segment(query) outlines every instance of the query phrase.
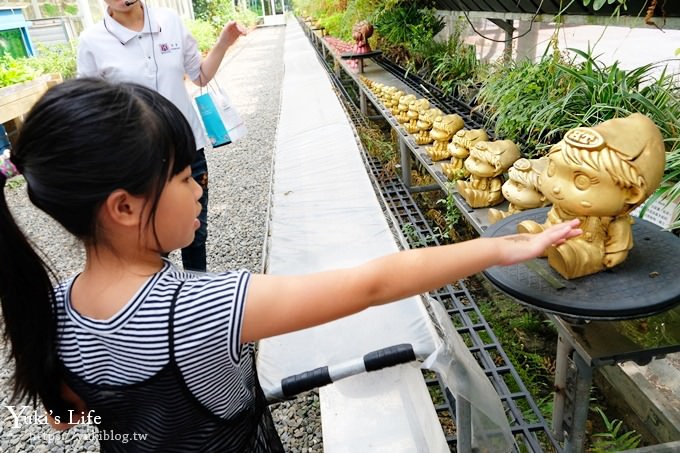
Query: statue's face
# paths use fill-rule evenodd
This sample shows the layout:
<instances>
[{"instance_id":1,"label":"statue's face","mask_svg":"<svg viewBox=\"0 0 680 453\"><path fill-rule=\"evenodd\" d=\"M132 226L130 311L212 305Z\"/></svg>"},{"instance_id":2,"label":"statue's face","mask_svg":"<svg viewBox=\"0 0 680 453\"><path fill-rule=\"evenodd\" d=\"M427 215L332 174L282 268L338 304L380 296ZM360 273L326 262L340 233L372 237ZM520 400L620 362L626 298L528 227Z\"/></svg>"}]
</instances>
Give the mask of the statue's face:
<instances>
[{"instance_id":1,"label":"statue's face","mask_svg":"<svg viewBox=\"0 0 680 453\"><path fill-rule=\"evenodd\" d=\"M448 149L452 155L452 156L458 159L462 159L466 158L469 154L469 150L466 148L456 145ZM453 148L453 150L450 149Z\"/></svg>"},{"instance_id":2,"label":"statue's face","mask_svg":"<svg viewBox=\"0 0 680 453\"><path fill-rule=\"evenodd\" d=\"M482 155L478 153L473 149L470 153L469 157L465 160L464 165L469 172L474 175L478 177L493 177L497 175L497 169L490 163L485 159L480 156Z\"/></svg>"},{"instance_id":3,"label":"statue's face","mask_svg":"<svg viewBox=\"0 0 680 453\"><path fill-rule=\"evenodd\" d=\"M510 179L502 185L502 191L504 198L515 205L524 209L536 208L543 205L543 197L541 193L534 189L526 186L518 181Z\"/></svg>"},{"instance_id":4,"label":"statue's face","mask_svg":"<svg viewBox=\"0 0 680 453\"><path fill-rule=\"evenodd\" d=\"M548 157L548 164L546 170L540 175L540 190L552 203L571 215L604 217L609 216L616 216L625 212L626 204L626 191L618 186L605 170L597 171L584 164L576 167L571 166L565 161L562 152L553 152Z\"/></svg>"}]
</instances>

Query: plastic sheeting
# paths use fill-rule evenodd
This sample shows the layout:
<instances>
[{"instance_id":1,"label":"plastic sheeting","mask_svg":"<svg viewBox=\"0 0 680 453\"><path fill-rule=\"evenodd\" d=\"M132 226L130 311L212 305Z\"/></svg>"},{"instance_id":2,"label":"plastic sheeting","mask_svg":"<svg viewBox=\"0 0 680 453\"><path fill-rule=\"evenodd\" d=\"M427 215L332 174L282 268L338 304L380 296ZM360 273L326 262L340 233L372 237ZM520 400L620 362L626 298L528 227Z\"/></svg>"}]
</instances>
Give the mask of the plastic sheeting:
<instances>
[{"instance_id":1,"label":"plastic sheeting","mask_svg":"<svg viewBox=\"0 0 680 453\"><path fill-rule=\"evenodd\" d=\"M436 351L423 362L422 367L436 372L457 400L462 399L470 403L472 415L472 446L482 452L510 452L514 442L510 427L503 407L499 397L488 379L459 334L455 330L451 321L443 306L436 300L428 298L437 330L439 339Z\"/></svg>"}]
</instances>

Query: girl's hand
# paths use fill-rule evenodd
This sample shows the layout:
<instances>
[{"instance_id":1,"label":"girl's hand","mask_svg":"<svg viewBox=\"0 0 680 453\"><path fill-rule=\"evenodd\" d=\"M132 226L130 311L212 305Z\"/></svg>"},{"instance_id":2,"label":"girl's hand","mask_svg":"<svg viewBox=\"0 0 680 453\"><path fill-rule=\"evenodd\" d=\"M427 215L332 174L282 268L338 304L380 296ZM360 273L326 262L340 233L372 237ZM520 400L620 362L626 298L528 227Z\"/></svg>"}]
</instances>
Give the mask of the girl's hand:
<instances>
[{"instance_id":1,"label":"girl's hand","mask_svg":"<svg viewBox=\"0 0 680 453\"><path fill-rule=\"evenodd\" d=\"M582 234L582 230L576 227L580 224L580 219L573 219L569 221L555 225L538 234L522 234L510 235L498 238L500 241L505 241L501 249L501 260L500 265L510 265L531 259L541 255L551 245L557 246L571 238Z\"/></svg>"},{"instance_id":2,"label":"girl's hand","mask_svg":"<svg viewBox=\"0 0 680 453\"><path fill-rule=\"evenodd\" d=\"M235 21L231 20L224 27L221 33L219 38L218 43L227 47L231 46L239 37L246 34L246 29L240 24Z\"/></svg>"}]
</instances>

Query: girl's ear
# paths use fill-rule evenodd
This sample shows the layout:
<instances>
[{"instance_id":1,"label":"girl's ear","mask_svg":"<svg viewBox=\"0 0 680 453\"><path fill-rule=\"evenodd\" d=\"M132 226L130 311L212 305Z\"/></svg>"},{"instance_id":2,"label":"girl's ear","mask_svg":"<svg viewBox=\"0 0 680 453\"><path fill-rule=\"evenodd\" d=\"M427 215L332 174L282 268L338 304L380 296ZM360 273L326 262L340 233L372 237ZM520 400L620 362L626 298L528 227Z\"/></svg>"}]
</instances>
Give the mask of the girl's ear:
<instances>
[{"instance_id":1,"label":"girl's ear","mask_svg":"<svg viewBox=\"0 0 680 453\"><path fill-rule=\"evenodd\" d=\"M103 209L107 217L114 223L123 226L137 226L140 222L142 212L144 205L144 198L132 195L125 190L119 189L111 193L107 198L104 204Z\"/></svg>"}]
</instances>

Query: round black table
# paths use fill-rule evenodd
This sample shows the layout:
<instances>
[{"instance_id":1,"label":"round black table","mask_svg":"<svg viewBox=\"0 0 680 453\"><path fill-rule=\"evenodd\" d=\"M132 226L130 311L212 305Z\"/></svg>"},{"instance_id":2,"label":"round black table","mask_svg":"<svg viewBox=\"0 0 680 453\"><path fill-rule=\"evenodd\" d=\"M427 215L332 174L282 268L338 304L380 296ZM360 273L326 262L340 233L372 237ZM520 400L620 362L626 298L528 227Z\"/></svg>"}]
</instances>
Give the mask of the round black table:
<instances>
[{"instance_id":1,"label":"round black table","mask_svg":"<svg viewBox=\"0 0 680 453\"><path fill-rule=\"evenodd\" d=\"M636 218L633 227L634 245L625 261L616 267L594 274L570 280L565 279L549 266L546 258L538 258L521 264L493 267L484 271L484 275L497 287L525 304L551 313L574 318L613 320L648 316L668 310L680 302L680 238L650 222ZM516 233L517 224L525 220L532 220L543 223L550 208L540 208L521 212L508 217L489 227L482 236L493 237Z\"/></svg>"}]
</instances>

